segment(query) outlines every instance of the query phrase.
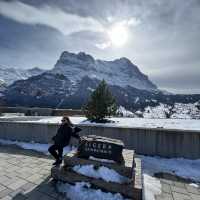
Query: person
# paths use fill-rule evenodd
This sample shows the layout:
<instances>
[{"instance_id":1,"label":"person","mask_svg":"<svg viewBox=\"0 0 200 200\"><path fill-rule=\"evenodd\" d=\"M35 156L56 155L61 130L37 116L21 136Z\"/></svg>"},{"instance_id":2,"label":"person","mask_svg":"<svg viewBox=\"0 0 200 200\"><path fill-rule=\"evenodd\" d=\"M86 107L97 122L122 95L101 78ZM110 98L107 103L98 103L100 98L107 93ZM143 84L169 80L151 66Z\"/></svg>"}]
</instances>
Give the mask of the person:
<instances>
[{"instance_id":1,"label":"person","mask_svg":"<svg viewBox=\"0 0 200 200\"><path fill-rule=\"evenodd\" d=\"M54 165L58 165L62 163L62 160L63 148L69 144L71 137L72 136L78 139L80 139L80 137L77 133L81 131L81 129L77 127L74 127L69 118L70 117L64 116L61 121L62 122L60 126L57 131L57 134L51 139L55 142L54 143L52 146L50 146L48 150L50 153L55 159L56 161L52 164Z\"/></svg>"}]
</instances>

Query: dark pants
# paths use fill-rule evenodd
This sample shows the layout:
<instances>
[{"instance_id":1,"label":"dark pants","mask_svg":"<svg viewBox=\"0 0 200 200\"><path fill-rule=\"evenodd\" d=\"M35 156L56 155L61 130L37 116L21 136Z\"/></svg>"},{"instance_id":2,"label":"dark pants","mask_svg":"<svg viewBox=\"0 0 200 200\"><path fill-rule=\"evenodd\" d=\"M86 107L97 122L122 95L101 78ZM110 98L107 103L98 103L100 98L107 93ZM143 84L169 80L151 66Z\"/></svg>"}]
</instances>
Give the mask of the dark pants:
<instances>
[{"instance_id":1,"label":"dark pants","mask_svg":"<svg viewBox=\"0 0 200 200\"><path fill-rule=\"evenodd\" d=\"M63 149L63 147L55 144L51 146L50 146L48 150L53 157L57 160L62 159Z\"/></svg>"}]
</instances>

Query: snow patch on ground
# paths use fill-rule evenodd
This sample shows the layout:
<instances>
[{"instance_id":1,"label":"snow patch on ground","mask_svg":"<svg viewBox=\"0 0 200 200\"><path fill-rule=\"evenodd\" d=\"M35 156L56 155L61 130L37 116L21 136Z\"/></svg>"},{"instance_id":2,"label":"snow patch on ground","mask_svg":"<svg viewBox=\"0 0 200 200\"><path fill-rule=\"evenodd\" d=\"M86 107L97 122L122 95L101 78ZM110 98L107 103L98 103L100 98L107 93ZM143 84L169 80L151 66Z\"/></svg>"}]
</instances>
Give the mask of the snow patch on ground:
<instances>
[{"instance_id":1,"label":"snow patch on ground","mask_svg":"<svg viewBox=\"0 0 200 200\"><path fill-rule=\"evenodd\" d=\"M112 121L114 122L112 123L106 123L102 124L98 123L92 123L89 121L84 117L83 117L73 116L75 117L70 117L70 119L74 125L87 125L91 126L108 127L113 127L144 128L156 128L171 129L186 130L190 130L199 131L200 129L200 120L190 119L156 119L136 118L129 118L125 117L119 118L107 118ZM27 117L15 117L14 120L15 121L22 123L39 123L56 124L60 124L61 122L62 117L55 117L49 116L51 117L46 117L42 116L36 119L33 118L35 117L31 117L25 116ZM8 121L12 120L13 121L11 117L7 118L8 117L0 117L3 121Z\"/></svg>"},{"instance_id":2,"label":"snow patch on ground","mask_svg":"<svg viewBox=\"0 0 200 200\"><path fill-rule=\"evenodd\" d=\"M125 183L129 181L130 180L126 177L122 176L114 170L106 167L102 166L97 169L95 169L93 165L86 165L80 166L82 165L77 165L73 167L73 170L78 173L83 175L99 179L100 178L108 182Z\"/></svg>"},{"instance_id":3,"label":"snow patch on ground","mask_svg":"<svg viewBox=\"0 0 200 200\"><path fill-rule=\"evenodd\" d=\"M113 160L111 160L98 158L91 156L90 155L89 159L92 160L103 162L108 163L117 163Z\"/></svg>"},{"instance_id":4,"label":"snow patch on ground","mask_svg":"<svg viewBox=\"0 0 200 200\"><path fill-rule=\"evenodd\" d=\"M142 159L143 167L143 172L153 176L154 173L163 172L174 174L183 178L190 179L194 181L195 182L199 182L200 184L200 159L194 160L185 159L181 158L173 158L169 159L158 157L152 157L144 156L140 156L140 158Z\"/></svg>"},{"instance_id":5,"label":"snow patch on ground","mask_svg":"<svg viewBox=\"0 0 200 200\"><path fill-rule=\"evenodd\" d=\"M59 192L65 193L66 197L72 200L126 200L119 194L105 193L98 189L99 190L92 189L90 188L90 184L88 183L83 182L79 182L74 186L67 183L58 183L57 187L58 187Z\"/></svg>"},{"instance_id":6,"label":"snow patch on ground","mask_svg":"<svg viewBox=\"0 0 200 200\"><path fill-rule=\"evenodd\" d=\"M194 183L190 183L192 184L188 184L193 187L199 188L199 185L198 185Z\"/></svg>"},{"instance_id":7,"label":"snow patch on ground","mask_svg":"<svg viewBox=\"0 0 200 200\"><path fill-rule=\"evenodd\" d=\"M22 142L16 141L6 140L0 139L0 144L7 145L16 145L24 149L34 150L40 152L45 153L43 154L49 155L48 148L49 148L51 144L44 144L31 142L31 143ZM69 146L66 146L63 151L64 152L63 154L69 153L71 151L75 150L76 148L72 146L73 147Z\"/></svg>"},{"instance_id":8,"label":"snow patch on ground","mask_svg":"<svg viewBox=\"0 0 200 200\"><path fill-rule=\"evenodd\" d=\"M141 156L143 155L139 156L142 160L143 176L143 183L144 189L143 194L145 198L143 199L148 200L153 200L155 199L155 195L161 194L161 184L158 178L153 177L154 174L160 172L164 172L173 174L179 176L183 178L188 178L192 180L194 182L189 185L196 187L200 187L199 186L196 182L200 183L200 159L196 160L190 160L181 158L177 158L167 159L159 157L157 157Z\"/></svg>"}]
</instances>

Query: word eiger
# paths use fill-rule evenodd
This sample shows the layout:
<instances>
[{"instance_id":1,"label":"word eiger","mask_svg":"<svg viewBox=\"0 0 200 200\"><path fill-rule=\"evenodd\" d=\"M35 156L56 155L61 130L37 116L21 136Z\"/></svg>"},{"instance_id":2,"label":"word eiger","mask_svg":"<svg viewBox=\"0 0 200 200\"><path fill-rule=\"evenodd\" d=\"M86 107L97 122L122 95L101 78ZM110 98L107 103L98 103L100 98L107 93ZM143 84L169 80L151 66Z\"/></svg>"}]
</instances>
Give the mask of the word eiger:
<instances>
[{"instance_id":1,"label":"word eiger","mask_svg":"<svg viewBox=\"0 0 200 200\"><path fill-rule=\"evenodd\" d=\"M94 143L86 142L84 145L84 150L87 151L91 151L95 152L99 153L97 152L108 154L112 154L112 146L109 144L104 143L100 143L92 142Z\"/></svg>"},{"instance_id":2,"label":"word eiger","mask_svg":"<svg viewBox=\"0 0 200 200\"><path fill-rule=\"evenodd\" d=\"M89 156L93 156L97 158L102 158L112 160L119 162L121 162L122 158L122 151L124 147L124 145L122 141L114 139L104 137L100 136L92 135L82 136L78 149L78 153L79 157L89 158Z\"/></svg>"}]
</instances>

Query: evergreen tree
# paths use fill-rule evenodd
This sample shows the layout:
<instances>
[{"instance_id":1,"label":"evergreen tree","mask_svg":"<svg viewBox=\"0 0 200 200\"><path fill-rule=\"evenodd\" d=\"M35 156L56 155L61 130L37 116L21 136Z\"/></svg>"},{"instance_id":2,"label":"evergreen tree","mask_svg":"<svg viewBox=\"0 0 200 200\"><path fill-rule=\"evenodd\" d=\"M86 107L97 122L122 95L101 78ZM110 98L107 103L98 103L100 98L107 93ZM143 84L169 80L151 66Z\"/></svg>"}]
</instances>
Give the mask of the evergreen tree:
<instances>
[{"instance_id":1,"label":"evergreen tree","mask_svg":"<svg viewBox=\"0 0 200 200\"><path fill-rule=\"evenodd\" d=\"M87 104L84 108L84 112L87 118L91 121L99 122L103 122L105 121L105 117L108 117L112 115L115 115L117 110L117 106L114 98L109 90L109 89L105 81L106 80L103 80L96 89L91 95L90 99Z\"/></svg>"}]
</instances>

